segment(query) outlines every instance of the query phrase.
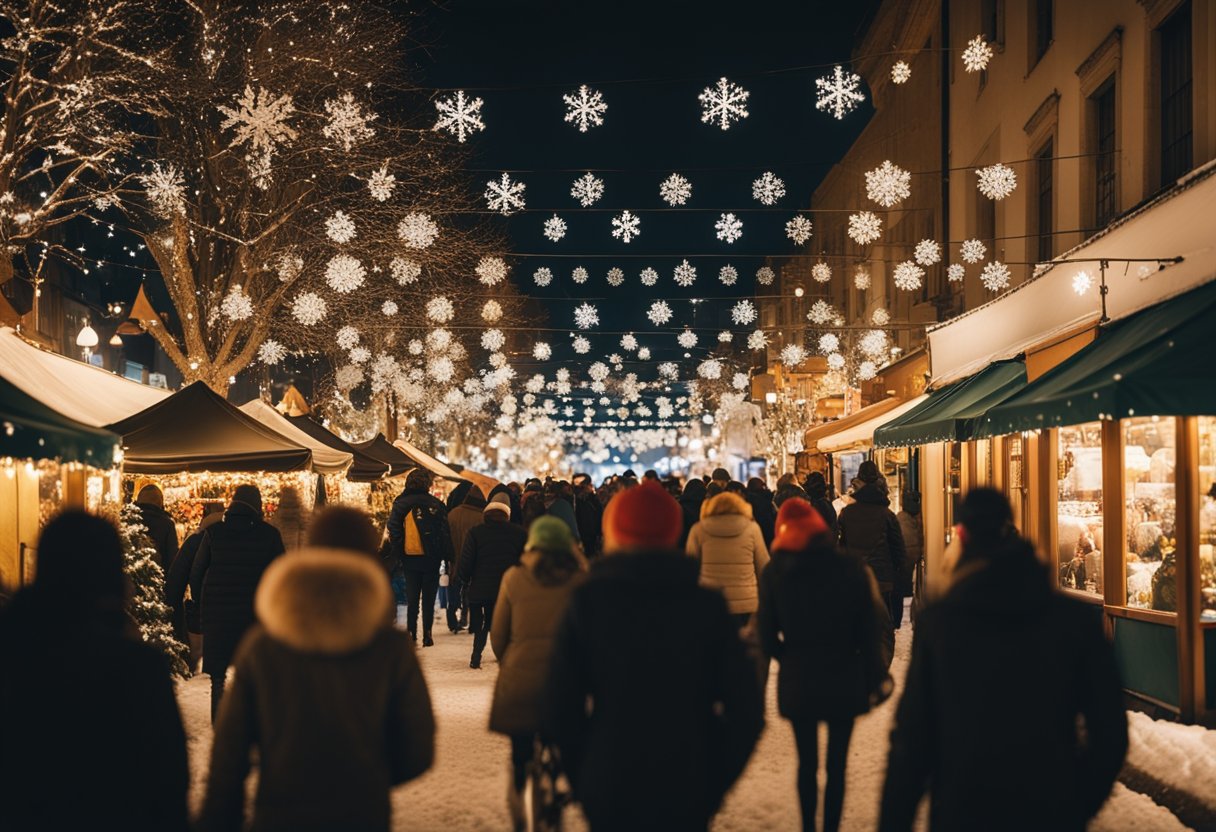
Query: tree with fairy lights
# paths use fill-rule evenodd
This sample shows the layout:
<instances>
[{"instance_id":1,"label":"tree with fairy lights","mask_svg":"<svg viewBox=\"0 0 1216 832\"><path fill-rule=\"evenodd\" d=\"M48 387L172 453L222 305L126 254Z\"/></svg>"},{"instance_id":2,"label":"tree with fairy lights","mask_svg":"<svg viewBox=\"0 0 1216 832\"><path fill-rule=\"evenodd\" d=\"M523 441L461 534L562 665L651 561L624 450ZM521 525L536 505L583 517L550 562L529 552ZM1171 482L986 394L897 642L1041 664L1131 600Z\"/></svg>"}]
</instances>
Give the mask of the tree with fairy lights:
<instances>
[{"instance_id":1,"label":"tree with fairy lights","mask_svg":"<svg viewBox=\"0 0 1216 832\"><path fill-rule=\"evenodd\" d=\"M131 594L127 603L127 612L138 628L142 640L160 650L165 656L174 675L183 678L189 675L187 660L188 648L176 638L173 629L171 608L164 603L164 573L157 561L157 552L148 535L139 507L132 503L123 506L119 518L119 529L123 550L124 571L131 583Z\"/></svg>"}]
</instances>

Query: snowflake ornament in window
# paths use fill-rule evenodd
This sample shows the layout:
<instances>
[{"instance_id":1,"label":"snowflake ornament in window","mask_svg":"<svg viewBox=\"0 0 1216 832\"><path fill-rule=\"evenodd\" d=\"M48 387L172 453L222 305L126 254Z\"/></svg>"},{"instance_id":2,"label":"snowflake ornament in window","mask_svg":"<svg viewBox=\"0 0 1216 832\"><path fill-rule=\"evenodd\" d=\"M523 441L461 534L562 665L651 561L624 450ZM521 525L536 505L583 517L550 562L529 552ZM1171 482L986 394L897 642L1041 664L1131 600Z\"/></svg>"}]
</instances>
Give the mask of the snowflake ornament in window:
<instances>
[{"instance_id":1,"label":"snowflake ornament in window","mask_svg":"<svg viewBox=\"0 0 1216 832\"><path fill-rule=\"evenodd\" d=\"M991 47L985 40L983 35L977 35L969 41L961 56L966 71L970 73L985 70L994 53Z\"/></svg>"},{"instance_id":2,"label":"snowflake ornament in window","mask_svg":"<svg viewBox=\"0 0 1216 832\"><path fill-rule=\"evenodd\" d=\"M696 276L696 269L685 258L682 263L676 266L674 270L674 279L677 285L684 287L689 287L695 282Z\"/></svg>"},{"instance_id":3,"label":"snowflake ornament in window","mask_svg":"<svg viewBox=\"0 0 1216 832\"><path fill-rule=\"evenodd\" d=\"M566 235L567 229L567 223L557 215L555 213L552 217L544 221L543 228L543 233L546 238L553 242L558 242Z\"/></svg>"},{"instance_id":4,"label":"snowflake ornament in window","mask_svg":"<svg viewBox=\"0 0 1216 832\"><path fill-rule=\"evenodd\" d=\"M882 219L870 211L862 211L849 216L848 236L859 245L868 245L881 237Z\"/></svg>"},{"instance_id":5,"label":"snowflake ornament in window","mask_svg":"<svg viewBox=\"0 0 1216 832\"><path fill-rule=\"evenodd\" d=\"M984 243L977 239L970 239L965 241L961 244L960 251L960 256L963 261L973 264L982 261L986 254L986 247Z\"/></svg>"},{"instance_id":6,"label":"snowflake ornament in window","mask_svg":"<svg viewBox=\"0 0 1216 832\"><path fill-rule=\"evenodd\" d=\"M646 315L653 325L660 326L670 321L672 317L672 311L669 305L663 300L653 302Z\"/></svg>"},{"instance_id":7,"label":"snowflake ornament in window","mask_svg":"<svg viewBox=\"0 0 1216 832\"><path fill-rule=\"evenodd\" d=\"M842 66L836 65L830 75L816 79L817 94L816 99L816 109L829 112L838 120L842 119L866 99L860 88L861 77L857 74L845 71Z\"/></svg>"},{"instance_id":8,"label":"snowflake ornament in window","mask_svg":"<svg viewBox=\"0 0 1216 832\"><path fill-rule=\"evenodd\" d=\"M443 130L456 137L459 143L464 143L467 138L474 133L484 130L485 126L480 113L484 101L480 98L468 98L463 91L457 91L453 96L435 101L438 119L432 130Z\"/></svg>"},{"instance_id":9,"label":"snowflake ornament in window","mask_svg":"<svg viewBox=\"0 0 1216 832\"><path fill-rule=\"evenodd\" d=\"M480 341L482 348L492 352L500 350L505 344L505 335L500 329L489 329L482 333Z\"/></svg>"},{"instance_id":10,"label":"snowflake ornament in window","mask_svg":"<svg viewBox=\"0 0 1216 832\"><path fill-rule=\"evenodd\" d=\"M603 114L608 110L600 92L590 89L585 85L581 85L576 94L563 95L563 100L568 108L563 120L567 123L573 123L577 125L580 132L586 133L591 126L599 126L603 124Z\"/></svg>"},{"instance_id":11,"label":"snowflake ornament in window","mask_svg":"<svg viewBox=\"0 0 1216 832\"><path fill-rule=\"evenodd\" d=\"M827 283L831 281L832 275L832 269L826 262L820 261L812 265L811 272L812 277L816 282L823 283Z\"/></svg>"},{"instance_id":12,"label":"snowflake ornament in window","mask_svg":"<svg viewBox=\"0 0 1216 832\"><path fill-rule=\"evenodd\" d=\"M143 186L149 202L154 214L165 219L178 215L184 215L186 210L185 183L181 173L173 164L166 164L162 167L161 163L154 162L150 171L137 177Z\"/></svg>"},{"instance_id":13,"label":"snowflake ornament in window","mask_svg":"<svg viewBox=\"0 0 1216 832\"><path fill-rule=\"evenodd\" d=\"M301 324L308 326L315 325L325 318L328 310L326 301L314 292L305 292L295 297L292 303L291 309L293 317Z\"/></svg>"},{"instance_id":14,"label":"snowflake ornament in window","mask_svg":"<svg viewBox=\"0 0 1216 832\"><path fill-rule=\"evenodd\" d=\"M505 260L499 257L485 256L480 259L475 269L480 282L487 286L495 286L507 278L508 269Z\"/></svg>"},{"instance_id":15,"label":"snowflake ornament in window","mask_svg":"<svg viewBox=\"0 0 1216 832\"><path fill-rule=\"evenodd\" d=\"M670 207L678 207L688 202L692 193L692 186L688 179L674 172L660 184L660 196Z\"/></svg>"},{"instance_id":16,"label":"snowflake ornament in window","mask_svg":"<svg viewBox=\"0 0 1216 832\"><path fill-rule=\"evenodd\" d=\"M786 236L790 239L797 245L801 245L805 243L812 237L813 225L811 221L803 216L799 215L788 221L785 226Z\"/></svg>"},{"instance_id":17,"label":"snowflake ornament in window","mask_svg":"<svg viewBox=\"0 0 1216 832\"><path fill-rule=\"evenodd\" d=\"M786 194L784 181L771 172L764 172L760 177L753 181L752 186L753 198L762 204L768 206L773 205Z\"/></svg>"},{"instance_id":18,"label":"snowflake ornament in window","mask_svg":"<svg viewBox=\"0 0 1216 832\"><path fill-rule=\"evenodd\" d=\"M833 319L835 313L830 303L821 299L813 303L807 314L807 319L816 324L822 325L827 323Z\"/></svg>"},{"instance_id":19,"label":"snowflake ornament in window","mask_svg":"<svg viewBox=\"0 0 1216 832\"><path fill-rule=\"evenodd\" d=\"M818 347L819 351L825 354L837 352L839 350L840 342L839 337L833 333L824 333L818 340Z\"/></svg>"},{"instance_id":20,"label":"snowflake ornament in window","mask_svg":"<svg viewBox=\"0 0 1216 832\"><path fill-rule=\"evenodd\" d=\"M959 282L965 279L965 267L961 264L955 263L949 265L947 269L947 279L951 282Z\"/></svg>"},{"instance_id":21,"label":"snowflake ornament in window","mask_svg":"<svg viewBox=\"0 0 1216 832\"><path fill-rule=\"evenodd\" d=\"M577 284L581 284L586 283L589 278L589 272L585 267L577 266L572 271L571 279Z\"/></svg>"},{"instance_id":22,"label":"snowflake ornament in window","mask_svg":"<svg viewBox=\"0 0 1216 832\"><path fill-rule=\"evenodd\" d=\"M911 70L908 63L901 60L893 64L891 72L891 79L894 84L901 85L907 82L911 76Z\"/></svg>"},{"instance_id":23,"label":"snowflake ornament in window","mask_svg":"<svg viewBox=\"0 0 1216 832\"><path fill-rule=\"evenodd\" d=\"M625 243L629 243L636 237L640 235L640 219L630 211L626 210L612 219L612 237L621 239Z\"/></svg>"},{"instance_id":24,"label":"snowflake ornament in window","mask_svg":"<svg viewBox=\"0 0 1216 832\"><path fill-rule=\"evenodd\" d=\"M338 330L336 334L335 341L340 348L346 350L351 350L359 344L360 340L360 335L359 331L356 327L349 325L345 325Z\"/></svg>"},{"instance_id":25,"label":"snowflake ornament in window","mask_svg":"<svg viewBox=\"0 0 1216 832\"><path fill-rule=\"evenodd\" d=\"M426 315L429 320L441 323L447 323L453 319L455 312L452 302L447 298L440 295L429 300L426 305Z\"/></svg>"},{"instance_id":26,"label":"snowflake ornament in window","mask_svg":"<svg viewBox=\"0 0 1216 832\"><path fill-rule=\"evenodd\" d=\"M326 234L331 240L343 245L356 237L356 230L354 221L342 211L338 210L325 221Z\"/></svg>"},{"instance_id":27,"label":"snowflake ornament in window","mask_svg":"<svg viewBox=\"0 0 1216 832\"><path fill-rule=\"evenodd\" d=\"M806 359L807 355L805 350L801 345L795 344L789 344L782 349L780 353L780 358L783 364L789 367L794 367L800 364Z\"/></svg>"},{"instance_id":28,"label":"snowflake ornament in window","mask_svg":"<svg viewBox=\"0 0 1216 832\"><path fill-rule=\"evenodd\" d=\"M390 299L383 302L381 308L381 312L386 316L395 316L399 310L398 304Z\"/></svg>"},{"instance_id":29,"label":"snowflake ornament in window","mask_svg":"<svg viewBox=\"0 0 1216 832\"><path fill-rule=\"evenodd\" d=\"M872 283L871 275L868 269L864 266L858 266L855 271L853 280L855 288L859 290L866 290L870 288Z\"/></svg>"},{"instance_id":30,"label":"snowflake ornament in window","mask_svg":"<svg viewBox=\"0 0 1216 832\"><path fill-rule=\"evenodd\" d=\"M548 361L552 356L552 348L548 343L542 342L537 342L533 348L533 356L536 360L543 361Z\"/></svg>"},{"instance_id":31,"label":"snowflake ornament in window","mask_svg":"<svg viewBox=\"0 0 1216 832\"><path fill-rule=\"evenodd\" d=\"M912 261L904 261L897 265L893 274L893 280L896 287L903 290L912 291L921 287L924 274L924 270Z\"/></svg>"},{"instance_id":32,"label":"snowflake ornament in window","mask_svg":"<svg viewBox=\"0 0 1216 832\"><path fill-rule=\"evenodd\" d=\"M240 284L236 284L230 290L221 303L221 314L230 320L237 321L242 321L251 317L254 311L252 300L249 295L244 292Z\"/></svg>"},{"instance_id":33,"label":"snowflake ornament in window","mask_svg":"<svg viewBox=\"0 0 1216 832\"><path fill-rule=\"evenodd\" d=\"M217 108L225 117L220 126L221 131L236 127L234 136L228 147L247 145L246 162L255 185L262 190L268 189L272 180L272 165L274 156L281 146L286 146L296 139L298 133L286 123L296 112L290 95L275 97L263 87L256 92L248 84L242 95L237 99L235 108L221 105Z\"/></svg>"},{"instance_id":34,"label":"snowflake ornament in window","mask_svg":"<svg viewBox=\"0 0 1216 832\"><path fill-rule=\"evenodd\" d=\"M583 336L576 336L572 341L572 347L577 354L587 354L591 348L590 340Z\"/></svg>"},{"instance_id":35,"label":"snowflake ornament in window","mask_svg":"<svg viewBox=\"0 0 1216 832\"><path fill-rule=\"evenodd\" d=\"M940 262L942 258L942 248L935 240L927 239L923 239L915 245L914 254L914 258L917 263L922 266L929 266Z\"/></svg>"},{"instance_id":36,"label":"snowflake ornament in window","mask_svg":"<svg viewBox=\"0 0 1216 832\"><path fill-rule=\"evenodd\" d=\"M994 200L1001 200L1008 196L1016 189L1017 181L1016 175L1013 169L1001 163L999 163L979 169L976 172L978 178L977 187L984 196Z\"/></svg>"},{"instance_id":37,"label":"snowflake ornament in window","mask_svg":"<svg viewBox=\"0 0 1216 832\"><path fill-rule=\"evenodd\" d=\"M732 286L737 282L738 274L737 270L732 266L728 264L720 268L719 275L719 279L722 284L728 286Z\"/></svg>"},{"instance_id":38,"label":"snowflake ornament in window","mask_svg":"<svg viewBox=\"0 0 1216 832\"><path fill-rule=\"evenodd\" d=\"M326 268L326 281L330 288L341 294L348 294L358 289L363 285L366 275L366 269L358 259L346 254L338 254L331 258Z\"/></svg>"},{"instance_id":39,"label":"snowflake ornament in window","mask_svg":"<svg viewBox=\"0 0 1216 832\"><path fill-rule=\"evenodd\" d=\"M365 113L351 92L345 92L337 98L326 101L324 106L330 120L322 130L324 136L335 141L341 145L344 151L348 152L359 143L375 134L369 123L377 117L374 113Z\"/></svg>"},{"instance_id":40,"label":"snowflake ornament in window","mask_svg":"<svg viewBox=\"0 0 1216 832\"><path fill-rule=\"evenodd\" d=\"M686 349L690 349L696 346L698 342L698 336L692 330L686 329L678 335L677 342L680 346Z\"/></svg>"},{"instance_id":41,"label":"snowflake ornament in window","mask_svg":"<svg viewBox=\"0 0 1216 832\"><path fill-rule=\"evenodd\" d=\"M658 271L650 267L646 267L640 274L640 279L643 285L648 286L652 286L656 285L659 279L659 275Z\"/></svg>"},{"instance_id":42,"label":"snowflake ornament in window","mask_svg":"<svg viewBox=\"0 0 1216 832\"><path fill-rule=\"evenodd\" d=\"M279 342L272 339L268 339L259 346L258 354L258 358L260 362L268 366L273 366L277 365L286 357L287 351L285 347Z\"/></svg>"},{"instance_id":43,"label":"snowflake ornament in window","mask_svg":"<svg viewBox=\"0 0 1216 832\"><path fill-rule=\"evenodd\" d=\"M574 181L571 190L571 196L577 200L582 207L592 207L604 194L604 182L589 172Z\"/></svg>"},{"instance_id":44,"label":"snowflake ornament in window","mask_svg":"<svg viewBox=\"0 0 1216 832\"><path fill-rule=\"evenodd\" d=\"M617 287L621 286L623 283L625 278L624 271L618 267L613 267L608 270L606 279L610 286Z\"/></svg>"},{"instance_id":45,"label":"snowflake ornament in window","mask_svg":"<svg viewBox=\"0 0 1216 832\"><path fill-rule=\"evenodd\" d=\"M533 277L535 284L539 287L546 287L552 282L553 276L551 270L546 267L539 267L534 273Z\"/></svg>"},{"instance_id":46,"label":"snowflake ornament in window","mask_svg":"<svg viewBox=\"0 0 1216 832\"><path fill-rule=\"evenodd\" d=\"M741 87L721 77L714 86L705 88L698 98L702 106L701 122L709 124L717 124L722 130L726 130L737 121L747 118L749 114L746 106L749 93Z\"/></svg>"},{"instance_id":47,"label":"snowflake ornament in window","mask_svg":"<svg viewBox=\"0 0 1216 832\"><path fill-rule=\"evenodd\" d=\"M1010 282L1010 272L1007 266L999 261L990 261L984 268L981 274L981 281L987 290L994 292L998 292L1008 287Z\"/></svg>"},{"instance_id":48,"label":"snowflake ornament in window","mask_svg":"<svg viewBox=\"0 0 1216 832\"><path fill-rule=\"evenodd\" d=\"M491 180L487 182L484 196L491 210L496 211L505 216L524 209L526 205L524 195L526 184L512 180L508 173L503 173L499 180Z\"/></svg>"},{"instance_id":49,"label":"snowflake ornament in window","mask_svg":"<svg viewBox=\"0 0 1216 832\"><path fill-rule=\"evenodd\" d=\"M576 326L581 329L588 329L599 324L598 313L595 306L588 303L584 303L575 308L574 315Z\"/></svg>"},{"instance_id":50,"label":"snowflake ornament in window","mask_svg":"<svg viewBox=\"0 0 1216 832\"><path fill-rule=\"evenodd\" d=\"M742 222L732 213L722 213L715 225L717 239L724 241L728 244L732 244L742 237Z\"/></svg>"},{"instance_id":51,"label":"snowflake ornament in window","mask_svg":"<svg viewBox=\"0 0 1216 832\"><path fill-rule=\"evenodd\" d=\"M884 308L881 307L874 309L871 315L871 323L877 326L885 326L890 322L891 318L890 313Z\"/></svg>"},{"instance_id":52,"label":"snowflake ornament in window","mask_svg":"<svg viewBox=\"0 0 1216 832\"><path fill-rule=\"evenodd\" d=\"M379 170L374 171L368 179L368 187L371 195L377 202L384 202L391 198L396 182L395 176L388 171L388 164L386 161Z\"/></svg>"},{"instance_id":53,"label":"snowflake ornament in window","mask_svg":"<svg viewBox=\"0 0 1216 832\"><path fill-rule=\"evenodd\" d=\"M421 250L430 247L439 236L439 228L428 214L417 212L410 212L402 219L397 228L398 235L408 248Z\"/></svg>"},{"instance_id":54,"label":"snowflake ornament in window","mask_svg":"<svg viewBox=\"0 0 1216 832\"><path fill-rule=\"evenodd\" d=\"M869 199L884 207L889 208L901 202L910 195L910 181L911 173L893 164L889 160L885 160L880 166L865 174L867 194Z\"/></svg>"},{"instance_id":55,"label":"snowflake ornament in window","mask_svg":"<svg viewBox=\"0 0 1216 832\"><path fill-rule=\"evenodd\" d=\"M502 318L503 312L501 305L495 300L488 300L483 306L481 315L484 320L489 323L494 323Z\"/></svg>"}]
</instances>

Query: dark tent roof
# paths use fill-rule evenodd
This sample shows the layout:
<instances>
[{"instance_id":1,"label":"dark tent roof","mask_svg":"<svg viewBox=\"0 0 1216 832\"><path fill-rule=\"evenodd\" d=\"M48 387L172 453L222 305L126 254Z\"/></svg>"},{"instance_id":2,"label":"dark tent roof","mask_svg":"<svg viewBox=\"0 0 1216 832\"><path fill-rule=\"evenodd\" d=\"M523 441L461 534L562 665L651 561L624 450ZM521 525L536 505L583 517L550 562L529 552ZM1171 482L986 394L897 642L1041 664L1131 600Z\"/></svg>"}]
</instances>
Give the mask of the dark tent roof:
<instances>
[{"instance_id":1,"label":"dark tent roof","mask_svg":"<svg viewBox=\"0 0 1216 832\"><path fill-rule=\"evenodd\" d=\"M1024 388L1026 384L1026 370L1024 360L997 361L970 378L930 393L928 398L915 408L880 426L874 433L875 447L911 446L941 441L965 441L972 438L979 423L989 409L1003 402Z\"/></svg>"},{"instance_id":2,"label":"dark tent roof","mask_svg":"<svg viewBox=\"0 0 1216 832\"><path fill-rule=\"evenodd\" d=\"M383 435L378 433L373 439L363 443L352 443L354 448L390 466L390 477L398 476L418 465L400 449L390 443Z\"/></svg>"},{"instance_id":3,"label":"dark tent roof","mask_svg":"<svg viewBox=\"0 0 1216 832\"><path fill-rule=\"evenodd\" d=\"M337 450L353 454L355 460L345 474L347 479L356 482L370 482L377 481L389 473L390 466L347 442L321 425L308 415L286 416L290 423L318 441Z\"/></svg>"},{"instance_id":4,"label":"dark tent roof","mask_svg":"<svg viewBox=\"0 0 1216 832\"><path fill-rule=\"evenodd\" d=\"M6 380L0 380L0 456L28 459L47 459L56 458L66 461L81 462L104 468L113 464L115 450L118 444L118 436L108 431L84 425L54 411Z\"/></svg>"},{"instance_id":5,"label":"dark tent roof","mask_svg":"<svg viewBox=\"0 0 1216 832\"><path fill-rule=\"evenodd\" d=\"M122 436L125 472L163 474L183 471L200 472L277 472L299 470L310 466L312 453L271 430L226 401L201 382L196 382L160 402L108 427Z\"/></svg>"}]
</instances>

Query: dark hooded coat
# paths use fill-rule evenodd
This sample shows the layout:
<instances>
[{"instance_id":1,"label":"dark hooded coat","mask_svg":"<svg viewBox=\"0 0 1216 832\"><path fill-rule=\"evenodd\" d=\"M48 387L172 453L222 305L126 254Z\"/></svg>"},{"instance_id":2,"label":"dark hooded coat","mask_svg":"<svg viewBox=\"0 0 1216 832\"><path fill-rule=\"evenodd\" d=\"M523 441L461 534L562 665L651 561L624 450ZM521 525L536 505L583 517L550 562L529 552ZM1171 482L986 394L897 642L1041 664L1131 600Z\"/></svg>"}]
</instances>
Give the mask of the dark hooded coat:
<instances>
[{"instance_id":1,"label":"dark hooded coat","mask_svg":"<svg viewBox=\"0 0 1216 832\"><path fill-rule=\"evenodd\" d=\"M866 483L852 494L855 501L840 512L837 522L840 546L847 553L859 559L870 567L883 592L890 592L902 570L906 559L906 553L900 525L895 515L889 508L889 500L885 491L875 483Z\"/></svg>"}]
</instances>

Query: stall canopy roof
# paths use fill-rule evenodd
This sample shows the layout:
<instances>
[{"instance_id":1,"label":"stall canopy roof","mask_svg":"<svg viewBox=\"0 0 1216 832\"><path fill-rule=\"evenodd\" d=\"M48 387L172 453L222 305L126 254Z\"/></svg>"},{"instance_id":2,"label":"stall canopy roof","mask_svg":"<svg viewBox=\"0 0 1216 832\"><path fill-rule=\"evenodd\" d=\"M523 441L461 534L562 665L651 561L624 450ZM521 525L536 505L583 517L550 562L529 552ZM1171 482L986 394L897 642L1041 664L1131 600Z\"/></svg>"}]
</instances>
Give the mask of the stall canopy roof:
<instances>
[{"instance_id":1,"label":"stall canopy roof","mask_svg":"<svg viewBox=\"0 0 1216 832\"><path fill-rule=\"evenodd\" d=\"M290 424L314 439L338 451L353 454L353 463L346 473L346 479L356 482L372 482L380 480L389 473L389 465L355 447L330 431L307 415L285 417Z\"/></svg>"},{"instance_id":2,"label":"stall canopy roof","mask_svg":"<svg viewBox=\"0 0 1216 832\"><path fill-rule=\"evenodd\" d=\"M392 444L419 466L442 478L457 481L464 479L459 473L444 463L417 448L404 440L398 439Z\"/></svg>"},{"instance_id":3,"label":"stall canopy roof","mask_svg":"<svg viewBox=\"0 0 1216 832\"><path fill-rule=\"evenodd\" d=\"M900 404L900 399L896 397L891 397L862 408L854 413L836 420L815 426L807 430L804 435L804 451L812 453L824 453L819 447L819 441L840 431L866 421L875 416L887 413Z\"/></svg>"},{"instance_id":4,"label":"stall canopy roof","mask_svg":"<svg viewBox=\"0 0 1216 832\"><path fill-rule=\"evenodd\" d=\"M1095 341L1025 387L1023 391L988 412L976 435L985 436L1106 419L1134 416L1174 416L1216 414L1216 374L1212 362L1213 331L1216 326L1216 281L1110 326Z\"/></svg>"},{"instance_id":5,"label":"stall canopy roof","mask_svg":"<svg viewBox=\"0 0 1216 832\"><path fill-rule=\"evenodd\" d=\"M254 399L239 407L242 412L296 444L309 449L312 453L312 470L317 473L326 474L343 474L353 463L353 453L338 450L319 440L297 427L276 409L260 399Z\"/></svg>"},{"instance_id":6,"label":"stall canopy roof","mask_svg":"<svg viewBox=\"0 0 1216 832\"><path fill-rule=\"evenodd\" d=\"M876 437L875 430L892 420L916 408L928 399L928 395L922 394L887 411L873 415L864 421L845 428L829 436L819 438L818 445L820 452L835 453L874 446Z\"/></svg>"},{"instance_id":7,"label":"stall canopy roof","mask_svg":"<svg viewBox=\"0 0 1216 832\"><path fill-rule=\"evenodd\" d=\"M107 371L39 348L25 341L12 328L4 327L0 329L0 376L27 395L70 420L94 427L102 427L128 417L165 399L171 394L167 391L130 381Z\"/></svg>"},{"instance_id":8,"label":"stall canopy roof","mask_svg":"<svg viewBox=\"0 0 1216 832\"><path fill-rule=\"evenodd\" d=\"M119 438L115 434L74 421L54 411L6 380L0 379L0 456L30 459L58 459L71 462L82 462L102 469L112 465Z\"/></svg>"},{"instance_id":9,"label":"stall canopy roof","mask_svg":"<svg viewBox=\"0 0 1216 832\"><path fill-rule=\"evenodd\" d=\"M201 382L195 382L151 407L108 427L122 436L124 452L124 470L135 473L164 474L180 472L284 472L310 468L312 452L263 425L223 399Z\"/></svg>"},{"instance_id":10,"label":"stall canopy roof","mask_svg":"<svg viewBox=\"0 0 1216 832\"><path fill-rule=\"evenodd\" d=\"M874 432L875 447L911 446L943 441L965 441L974 437L976 429L988 410L1010 398L1026 386L1026 368L1023 360L998 361L974 376L945 388L931 392L920 405L885 423Z\"/></svg>"},{"instance_id":11,"label":"stall canopy roof","mask_svg":"<svg viewBox=\"0 0 1216 832\"><path fill-rule=\"evenodd\" d=\"M352 443L355 448L389 466L389 477L396 477L415 467L416 463L412 460L400 449L388 442L384 435L378 433L373 439L362 443Z\"/></svg>"}]
</instances>

